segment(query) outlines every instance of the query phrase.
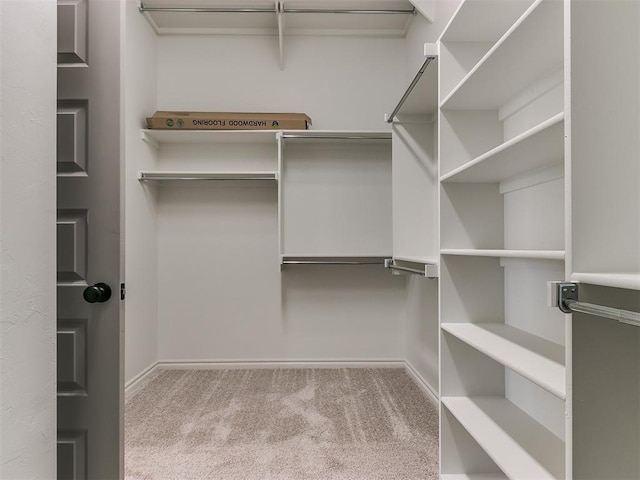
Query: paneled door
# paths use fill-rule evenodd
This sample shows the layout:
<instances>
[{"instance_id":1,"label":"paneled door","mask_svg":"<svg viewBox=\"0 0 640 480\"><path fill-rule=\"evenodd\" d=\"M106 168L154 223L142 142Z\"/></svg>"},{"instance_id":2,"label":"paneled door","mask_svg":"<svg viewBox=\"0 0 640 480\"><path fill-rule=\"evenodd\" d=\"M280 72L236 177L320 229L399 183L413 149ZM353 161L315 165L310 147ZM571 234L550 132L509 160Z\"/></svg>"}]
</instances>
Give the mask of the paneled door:
<instances>
[{"instance_id":1,"label":"paneled door","mask_svg":"<svg viewBox=\"0 0 640 480\"><path fill-rule=\"evenodd\" d=\"M117 479L123 477L123 322L121 292L121 251L120 176L122 156L121 119L121 17L123 5L122 0L58 0L57 229L57 307L58 479Z\"/></svg>"}]
</instances>

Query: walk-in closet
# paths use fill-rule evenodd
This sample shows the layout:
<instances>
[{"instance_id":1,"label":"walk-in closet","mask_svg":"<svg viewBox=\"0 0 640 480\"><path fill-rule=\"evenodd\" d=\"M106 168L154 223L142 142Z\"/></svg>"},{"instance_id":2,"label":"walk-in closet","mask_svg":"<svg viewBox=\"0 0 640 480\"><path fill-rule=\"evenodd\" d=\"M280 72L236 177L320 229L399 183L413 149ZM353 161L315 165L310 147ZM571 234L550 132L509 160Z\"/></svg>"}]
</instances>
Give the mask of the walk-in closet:
<instances>
[{"instance_id":1,"label":"walk-in closet","mask_svg":"<svg viewBox=\"0 0 640 480\"><path fill-rule=\"evenodd\" d=\"M123 18L122 98L125 312L126 478L367 479L640 479L640 229L640 2L634 0L231 0L127 0ZM310 116L309 130L227 130L149 129L144 120L157 111L236 112L298 112Z\"/></svg>"}]
</instances>

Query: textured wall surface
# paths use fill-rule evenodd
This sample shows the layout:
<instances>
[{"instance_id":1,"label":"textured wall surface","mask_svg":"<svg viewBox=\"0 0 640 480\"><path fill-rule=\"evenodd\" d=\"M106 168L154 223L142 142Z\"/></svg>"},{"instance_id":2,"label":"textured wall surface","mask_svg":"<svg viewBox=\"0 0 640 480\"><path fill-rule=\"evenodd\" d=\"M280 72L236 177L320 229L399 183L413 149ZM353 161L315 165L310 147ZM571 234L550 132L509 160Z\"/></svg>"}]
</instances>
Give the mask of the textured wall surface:
<instances>
[{"instance_id":1,"label":"textured wall surface","mask_svg":"<svg viewBox=\"0 0 640 480\"><path fill-rule=\"evenodd\" d=\"M55 476L56 446L56 379L55 248L56 236L55 225L56 31L56 0L1 0L0 8L0 267L0 479L50 479Z\"/></svg>"}]
</instances>

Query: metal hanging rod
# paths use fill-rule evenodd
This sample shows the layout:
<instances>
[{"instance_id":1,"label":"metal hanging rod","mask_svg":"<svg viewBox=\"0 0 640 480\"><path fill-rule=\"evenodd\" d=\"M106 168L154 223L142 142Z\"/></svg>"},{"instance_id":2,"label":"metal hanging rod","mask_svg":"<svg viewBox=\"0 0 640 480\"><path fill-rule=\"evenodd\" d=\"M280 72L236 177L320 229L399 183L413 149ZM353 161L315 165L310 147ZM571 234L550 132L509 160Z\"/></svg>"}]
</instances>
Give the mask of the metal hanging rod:
<instances>
[{"instance_id":1,"label":"metal hanging rod","mask_svg":"<svg viewBox=\"0 0 640 480\"><path fill-rule=\"evenodd\" d=\"M139 6L139 10L142 12L156 12L179 13L270 13L272 14L276 12L276 8L246 8L230 7L226 8L222 7L147 7L142 2Z\"/></svg>"},{"instance_id":2,"label":"metal hanging rod","mask_svg":"<svg viewBox=\"0 0 640 480\"><path fill-rule=\"evenodd\" d=\"M356 260L352 261L320 260L283 260L282 263L289 265L380 265L383 263L379 261L368 261Z\"/></svg>"},{"instance_id":3,"label":"metal hanging rod","mask_svg":"<svg viewBox=\"0 0 640 480\"><path fill-rule=\"evenodd\" d=\"M557 285L557 305L559 309L565 313L579 312L616 320L622 323L640 327L640 312L625 310L594 304L578 301L578 284L574 283L567 283L559 282Z\"/></svg>"},{"instance_id":4,"label":"metal hanging rod","mask_svg":"<svg viewBox=\"0 0 640 480\"><path fill-rule=\"evenodd\" d=\"M284 8L284 13L318 13L322 14L326 13L333 14L396 14L412 15L416 13L416 9L364 9L311 9L289 8Z\"/></svg>"},{"instance_id":5,"label":"metal hanging rod","mask_svg":"<svg viewBox=\"0 0 640 480\"><path fill-rule=\"evenodd\" d=\"M139 172L138 177L138 181L200 181L204 180L209 181L243 181L248 180L252 181L277 180L276 172L186 172Z\"/></svg>"},{"instance_id":6,"label":"metal hanging rod","mask_svg":"<svg viewBox=\"0 0 640 480\"><path fill-rule=\"evenodd\" d=\"M141 2L138 9L142 12L159 12L182 13L272 13L276 12L276 8L251 8L229 7L156 7L146 6ZM309 13L338 14L389 14L393 15L397 14L412 15L416 13L416 9L320 9L284 8L281 12L286 13L304 14Z\"/></svg>"},{"instance_id":7,"label":"metal hanging rod","mask_svg":"<svg viewBox=\"0 0 640 480\"><path fill-rule=\"evenodd\" d=\"M394 119L405 102L412 92L427 68L430 63L438 57L434 55L430 55L425 58L424 64L420 68L407 89L401 98L399 102L391 114L385 115L385 119L386 123L392 123Z\"/></svg>"},{"instance_id":8,"label":"metal hanging rod","mask_svg":"<svg viewBox=\"0 0 640 480\"><path fill-rule=\"evenodd\" d=\"M371 135L360 135L356 134L350 135L342 135L320 134L283 134L281 138L290 139L316 139L339 140L391 140L391 134Z\"/></svg>"}]
</instances>

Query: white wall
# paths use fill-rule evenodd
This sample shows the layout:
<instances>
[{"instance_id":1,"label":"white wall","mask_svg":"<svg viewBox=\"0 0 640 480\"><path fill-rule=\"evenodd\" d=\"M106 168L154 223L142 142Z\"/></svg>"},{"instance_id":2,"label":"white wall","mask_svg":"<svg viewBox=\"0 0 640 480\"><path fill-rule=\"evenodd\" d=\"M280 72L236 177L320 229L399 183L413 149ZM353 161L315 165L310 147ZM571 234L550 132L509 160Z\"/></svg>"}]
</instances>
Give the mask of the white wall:
<instances>
[{"instance_id":1,"label":"white wall","mask_svg":"<svg viewBox=\"0 0 640 480\"><path fill-rule=\"evenodd\" d=\"M281 273L278 260L277 186L205 185L162 187L158 189L159 359L168 361L203 360L404 360L405 317L404 282L381 267L289 267ZM158 108L167 110L274 111L304 112L312 116L314 129L388 129L382 115L394 105L404 87L403 40L339 37L287 37L286 68L280 72L273 37L234 37L198 36L158 38ZM246 154L225 145L212 147L208 154L202 147L170 148L159 156L163 168L211 168L240 170L250 168ZM272 168L276 166L275 143L270 147L248 145Z\"/></svg>"},{"instance_id":2,"label":"white wall","mask_svg":"<svg viewBox=\"0 0 640 480\"><path fill-rule=\"evenodd\" d=\"M144 117L152 114L156 109L157 86L156 71L157 58L156 35L138 10L137 1L127 0L126 10L125 87L125 173L124 184L126 204L125 221L125 266L127 297L125 304L125 382L129 382L157 360L158 325L157 320L157 210L155 190L142 188L137 178L137 171L155 169L155 154L151 148L140 140L140 130L144 125Z\"/></svg>"},{"instance_id":3,"label":"white wall","mask_svg":"<svg viewBox=\"0 0 640 480\"><path fill-rule=\"evenodd\" d=\"M56 173L56 0L2 0L0 7L0 264L0 479L50 479L55 476L56 454L56 299L55 243L56 239L55 185Z\"/></svg>"},{"instance_id":4,"label":"white wall","mask_svg":"<svg viewBox=\"0 0 640 480\"><path fill-rule=\"evenodd\" d=\"M383 120L384 113L392 109L405 88L403 39L381 38L323 37L287 36L286 64L283 72L279 70L276 45L277 38L268 36L213 36L165 37L159 38L158 105L162 110L255 111L305 112L313 119L313 129L389 129Z\"/></svg>"}]
</instances>

